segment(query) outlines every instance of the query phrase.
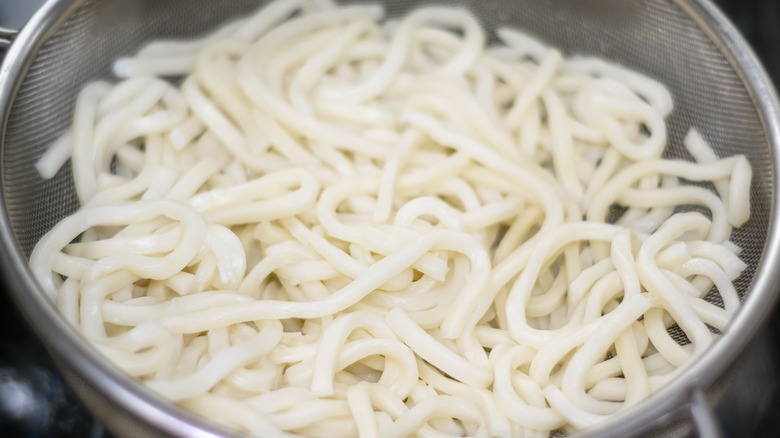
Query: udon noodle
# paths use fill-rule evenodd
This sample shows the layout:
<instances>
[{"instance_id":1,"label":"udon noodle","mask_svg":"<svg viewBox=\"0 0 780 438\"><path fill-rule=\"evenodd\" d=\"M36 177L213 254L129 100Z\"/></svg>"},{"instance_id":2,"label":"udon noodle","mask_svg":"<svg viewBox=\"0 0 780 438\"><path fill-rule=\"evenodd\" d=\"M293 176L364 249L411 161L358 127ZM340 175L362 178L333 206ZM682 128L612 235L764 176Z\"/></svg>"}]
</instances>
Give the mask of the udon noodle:
<instances>
[{"instance_id":1,"label":"udon noodle","mask_svg":"<svg viewBox=\"0 0 780 438\"><path fill-rule=\"evenodd\" d=\"M496 29L498 43L488 45L486 32L467 10L442 6L422 7L398 19L385 19L380 6L337 6L325 0L279 0L196 41L155 41L114 65L119 82L90 82L78 96L72 128L38 161L41 175L51 178L69 159L81 208L57 224L36 246L29 261L38 280L64 314L94 346L120 368L178 404L231 427L262 436L541 436L586 428L649 397L709 346L741 304L733 283L745 267L729 235L749 218L750 165L743 156L719 158L694 128L684 141L693 161L665 160L666 118L673 109L671 94L654 79L599 59L563 56L560 51L511 28Z\"/></svg>"}]
</instances>

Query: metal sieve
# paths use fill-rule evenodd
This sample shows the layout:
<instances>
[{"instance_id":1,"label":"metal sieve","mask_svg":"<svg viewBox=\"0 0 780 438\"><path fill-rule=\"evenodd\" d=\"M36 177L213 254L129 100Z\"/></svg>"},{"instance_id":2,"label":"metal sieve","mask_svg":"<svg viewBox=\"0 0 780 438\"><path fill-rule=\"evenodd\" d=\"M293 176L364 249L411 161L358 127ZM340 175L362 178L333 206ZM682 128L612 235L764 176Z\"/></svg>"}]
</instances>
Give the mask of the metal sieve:
<instances>
[{"instance_id":1,"label":"metal sieve","mask_svg":"<svg viewBox=\"0 0 780 438\"><path fill-rule=\"evenodd\" d=\"M681 141L691 126L698 128L720 156L746 154L754 169L751 221L733 236L750 268L736 283L744 304L733 322L712 347L666 387L646 401L581 434L585 436L687 436L697 429L701 436L717 436L718 424L710 412L740 364L739 358L771 312L777 296L780 280L773 267L780 265L778 223L776 215L780 114L775 93L765 73L742 38L713 5L703 0L459 0L474 12L488 30L506 24L522 29L572 54L598 55L647 74L667 84L675 99L675 110L668 121L669 135L668 157L689 159ZM33 166L42 153L70 123L76 94L87 81L109 78L113 59L133 53L146 41L159 38L183 38L196 35L228 19L258 8L260 1L240 0L217 2L206 0L50 0L14 38L0 72L2 212L0 216L0 258L8 290L46 345L71 386L108 429L117 436L230 436L236 434L176 407L118 371L85 342L74 328L67 324L35 281L26 260L37 240L59 220L78 208L69 168L61 170L53 180L42 180ZM400 15L419 4L414 0L386 1L389 15ZM15 35L0 28L0 44Z\"/></svg>"}]
</instances>

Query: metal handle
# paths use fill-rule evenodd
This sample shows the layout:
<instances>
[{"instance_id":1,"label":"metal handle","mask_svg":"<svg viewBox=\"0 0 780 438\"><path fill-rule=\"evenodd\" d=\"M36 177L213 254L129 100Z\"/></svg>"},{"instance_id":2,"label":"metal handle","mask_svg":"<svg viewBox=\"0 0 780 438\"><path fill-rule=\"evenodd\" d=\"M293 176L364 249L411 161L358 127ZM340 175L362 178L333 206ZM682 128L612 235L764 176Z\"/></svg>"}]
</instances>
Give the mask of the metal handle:
<instances>
[{"instance_id":1,"label":"metal handle","mask_svg":"<svg viewBox=\"0 0 780 438\"><path fill-rule=\"evenodd\" d=\"M11 29L8 28L0 27L0 51L6 51L19 31Z\"/></svg>"},{"instance_id":2,"label":"metal handle","mask_svg":"<svg viewBox=\"0 0 780 438\"><path fill-rule=\"evenodd\" d=\"M714 416L712 410L707 403L701 388L695 388L692 394L690 405L691 416L699 437L704 438L721 438L723 435L720 425Z\"/></svg>"}]
</instances>

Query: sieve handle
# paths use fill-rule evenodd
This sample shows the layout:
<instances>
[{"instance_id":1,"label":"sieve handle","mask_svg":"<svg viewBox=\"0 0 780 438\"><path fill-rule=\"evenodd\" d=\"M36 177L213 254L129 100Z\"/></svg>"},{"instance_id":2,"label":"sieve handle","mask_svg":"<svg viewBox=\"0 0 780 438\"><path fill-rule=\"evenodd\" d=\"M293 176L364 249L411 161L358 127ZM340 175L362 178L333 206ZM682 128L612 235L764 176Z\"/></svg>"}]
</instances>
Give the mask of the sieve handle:
<instances>
[{"instance_id":1,"label":"sieve handle","mask_svg":"<svg viewBox=\"0 0 780 438\"><path fill-rule=\"evenodd\" d=\"M700 438L722 438L724 435L719 424L714 415L712 409L708 404L701 388L695 388L691 396L690 411L694 426Z\"/></svg>"},{"instance_id":2,"label":"sieve handle","mask_svg":"<svg viewBox=\"0 0 780 438\"><path fill-rule=\"evenodd\" d=\"M5 52L8 48L15 37L19 31L0 26L0 52Z\"/></svg>"}]
</instances>

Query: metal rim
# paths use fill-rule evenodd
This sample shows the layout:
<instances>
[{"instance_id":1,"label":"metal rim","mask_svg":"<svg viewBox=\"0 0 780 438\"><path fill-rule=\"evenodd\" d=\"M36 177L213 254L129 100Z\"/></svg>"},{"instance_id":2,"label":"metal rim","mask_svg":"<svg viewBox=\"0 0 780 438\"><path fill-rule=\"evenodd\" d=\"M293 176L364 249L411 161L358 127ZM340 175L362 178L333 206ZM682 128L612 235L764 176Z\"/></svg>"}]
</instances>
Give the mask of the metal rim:
<instances>
[{"instance_id":1,"label":"metal rim","mask_svg":"<svg viewBox=\"0 0 780 438\"><path fill-rule=\"evenodd\" d=\"M214 436L235 434L198 416L177 408L173 404L125 376L106 361L63 319L41 291L30 270L26 258L16 242L5 209L0 209L0 243L4 249L0 254L0 264L12 297L51 353L78 374L84 381L131 415L169 434L179 436ZM756 271L752 292L722 337L669 384L638 406L631 408L584 432L579 436L637 436L645 434L671 413L691 402L691 393L710 387L742 353L764 324L776 304L780 273L772 269L780 263L780 233L776 211L779 199L776 189L773 195L770 228L761 263ZM720 48L742 80L762 120L771 150L775 179L780 173L780 107L771 81L747 43L723 14L707 0L676 0L677 4L692 17ZM4 136L4 129L16 93L39 48L85 0L51 0L42 7L19 33L9 50L0 71L0 136ZM53 332L58 334L56 341L49 334Z\"/></svg>"}]
</instances>

